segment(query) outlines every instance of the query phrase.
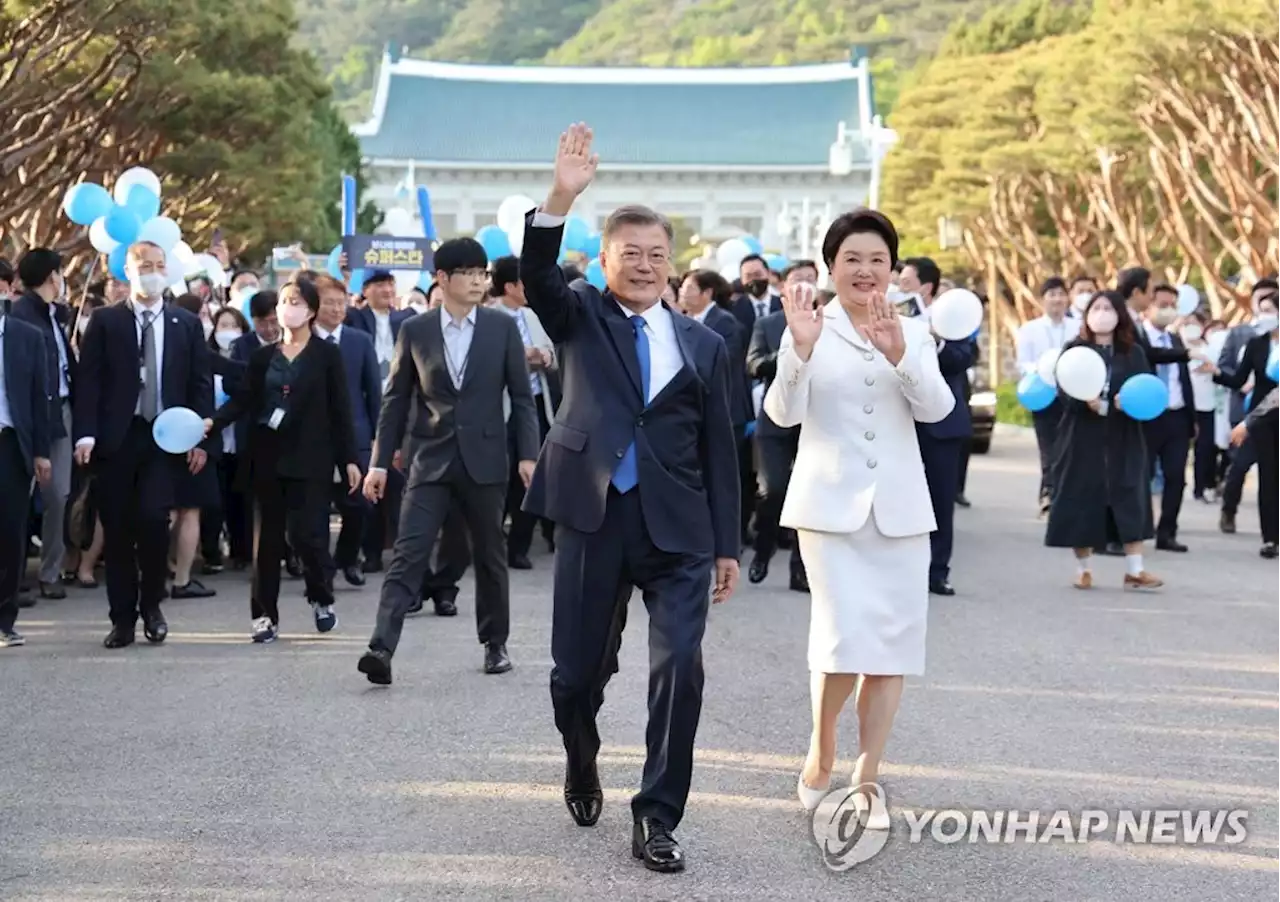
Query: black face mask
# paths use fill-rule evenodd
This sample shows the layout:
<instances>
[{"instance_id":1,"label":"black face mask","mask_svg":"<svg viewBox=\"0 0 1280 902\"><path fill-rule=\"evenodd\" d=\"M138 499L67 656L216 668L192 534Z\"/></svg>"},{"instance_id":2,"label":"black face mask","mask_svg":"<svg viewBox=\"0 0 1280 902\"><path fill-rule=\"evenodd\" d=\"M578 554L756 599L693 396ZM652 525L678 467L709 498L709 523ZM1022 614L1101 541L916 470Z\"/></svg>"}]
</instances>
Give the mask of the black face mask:
<instances>
[{"instance_id":1,"label":"black face mask","mask_svg":"<svg viewBox=\"0 0 1280 902\"><path fill-rule=\"evenodd\" d=\"M767 294L771 283L766 279L757 279L747 282L745 287L750 295L758 299L764 298Z\"/></svg>"}]
</instances>

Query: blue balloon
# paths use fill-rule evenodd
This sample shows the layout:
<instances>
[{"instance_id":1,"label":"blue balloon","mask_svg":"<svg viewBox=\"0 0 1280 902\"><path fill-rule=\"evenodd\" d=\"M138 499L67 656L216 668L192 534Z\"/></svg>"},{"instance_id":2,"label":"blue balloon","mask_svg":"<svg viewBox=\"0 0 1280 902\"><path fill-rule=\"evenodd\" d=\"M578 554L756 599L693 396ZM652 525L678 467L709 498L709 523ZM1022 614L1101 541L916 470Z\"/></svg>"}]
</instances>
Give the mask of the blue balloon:
<instances>
[{"instance_id":1,"label":"blue balloon","mask_svg":"<svg viewBox=\"0 0 1280 902\"><path fill-rule=\"evenodd\" d=\"M789 261L784 255L778 254L771 254L766 256L766 263L771 271L781 272L789 265Z\"/></svg>"},{"instance_id":2,"label":"blue balloon","mask_svg":"<svg viewBox=\"0 0 1280 902\"><path fill-rule=\"evenodd\" d=\"M109 236L123 245L130 245L136 240L142 224L141 220L135 212L126 207L117 205L112 208L106 216L104 227Z\"/></svg>"},{"instance_id":3,"label":"blue balloon","mask_svg":"<svg viewBox=\"0 0 1280 902\"><path fill-rule=\"evenodd\" d=\"M590 261L587 265L584 273L586 278L589 283L598 289L603 291L606 287L606 281L602 266L598 258Z\"/></svg>"},{"instance_id":4,"label":"blue balloon","mask_svg":"<svg viewBox=\"0 0 1280 902\"><path fill-rule=\"evenodd\" d=\"M585 253L586 244L593 231L586 221L576 216L570 216L564 224L562 243L562 248L567 251Z\"/></svg>"},{"instance_id":5,"label":"blue balloon","mask_svg":"<svg viewBox=\"0 0 1280 902\"><path fill-rule=\"evenodd\" d=\"M1056 389L1047 383L1036 373L1029 373L1022 378L1017 387L1017 395L1020 402L1031 412L1037 412L1045 409L1053 403L1057 395Z\"/></svg>"},{"instance_id":6,"label":"blue balloon","mask_svg":"<svg viewBox=\"0 0 1280 902\"><path fill-rule=\"evenodd\" d=\"M341 280L343 278L340 267L340 259L343 249L340 243L332 249L327 258L326 265L326 269L329 275L336 279Z\"/></svg>"},{"instance_id":7,"label":"blue balloon","mask_svg":"<svg viewBox=\"0 0 1280 902\"><path fill-rule=\"evenodd\" d=\"M1124 382L1117 396L1117 402L1120 409L1131 418L1141 421L1149 421L1156 418L1168 408L1169 398L1168 388L1160 378L1150 373L1143 373L1131 377Z\"/></svg>"},{"instance_id":8,"label":"blue balloon","mask_svg":"<svg viewBox=\"0 0 1280 902\"><path fill-rule=\"evenodd\" d=\"M434 277L432 273L424 271L420 275L416 286L425 293L429 292L431 287L434 283Z\"/></svg>"},{"instance_id":9,"label":"blue balloon","mask_svg":"<svg viewBox=\"0 0 1280 902\"><path fill-rule=\"evenodd\" d=\"M496 225L488 225L483 227L476 233L475 238L483 247L489 261L493 261L500 257L512 255L512 251L509 238L506 233Z\"/></svg>"},{"instance_id":10,"label":"blue balloon","mask_svg":"<svg viewBox=\"0 0 1280 902\"><path fill-rule=\"evenodd\" d=\"M129 189L124 206L136 214L142 224L158 216L160 209L160 201L158 196L145 185L134 185Z\"/></svg>"},{"instance_id":11,"label":"blue balloon","mask_svg":"<svg viewBox=\"0 0 1280 902\"><path fill-rule=\"evenodd\" d=\"M342 234L344 236L354 236L357 222L357 184L355 176L344 174L341 179L342 227Z\"/></svg>"},{"instance_id":12,"label":"blue balloon","mask_svg":"<svg viewBox=\"0 0 1280 902\"><path fill-rule=\"evenodd\" d=\"M108 254L108 269L112 276L121 281L127 281L127 277L125 266L127 255L128 245L121 244Z\"/></svg>"},{"instance_id":13,"label":"blue balloon","mask_svg":"<svg viewBox=\"0 0 1280 902\"><path fill-rule=\"evenodd\" d=\"M763 254L763 246L757 237L750 235L744 235L739 238L746 243L752 254Z\"/></svg>"},{"instance_id":14,"label":"blue balloon","mask_svg":"<svg viewBox=\"0 0 1280 902\"><path fill-rule=\"evenodd\" d=\"M246 320L252 321L251 306L251 300L259 292L256 290L244 292L243 297L241 311Z\"/></svg>"},{"instance_id":15,"label":"blue balloon","mask_svg":"<svg viewBox=\"0 0 1280 902\"><path fill-rule=\"evenodd\" d=\"M73 223L84 226L89 226L98 218L108 215L114 206L110 193L100 185L93 183L81 183L70 188L64 199L63 206L64 212Z\"/></svg>"},{"instance_id":16,"label":"blue balloon","mask_svg":"<svg viewBox=\"0 0 1280 902\"><path fill-rule=\"evenodd\" d=\"M352 295L360 295L366 275L365 269L356 269L351 272L347 281L348 293Z\"/></svg>"},{"instance_id":17,"label":"blue balloon","mask_svg":"<svg viewBox=\"0 0 1280 902\"><path fill-rule=\"evenodd\" d=\"M417 199L421 218L423 223L424 235L427 239L433 241L437 239L437 232L434 224L429 191L425 186L419 185L417 189Z\"/></svg>"},{"instance_id":18,"label":"blue balloon","mask_svg":"<svg viewBox=\"0 0 1280 902\"><path fill-rule=\"evenodd\" d=\"M200 444L204 437L204 423L199 414L188 408L176 407L164 410L153 422L153 437L161 450L171 454L185 454Z\"/></svg>"},{"instance_id":19,"label":"blue balloon","mask_svg":"<svg viewBox=\"0 0 1280 902\"><path fill-rule=\"evenodd\" d=\"M593 259L599 256L602 244L602 235L596 231L587 236L582 249L582 253L589 259Z\"/></svg>"},{"instance_id":20,"label":"blue balloon","mask_svg":"<svg viewBox=\"0 0 1280 902\"><path fill-rule=\"evenodd\" d=\"M1280 356L1278 356L1276 349L1272 349L1265 370L1265 375L1274 382L1280 382Z\"/></svg>"}]
</instances>

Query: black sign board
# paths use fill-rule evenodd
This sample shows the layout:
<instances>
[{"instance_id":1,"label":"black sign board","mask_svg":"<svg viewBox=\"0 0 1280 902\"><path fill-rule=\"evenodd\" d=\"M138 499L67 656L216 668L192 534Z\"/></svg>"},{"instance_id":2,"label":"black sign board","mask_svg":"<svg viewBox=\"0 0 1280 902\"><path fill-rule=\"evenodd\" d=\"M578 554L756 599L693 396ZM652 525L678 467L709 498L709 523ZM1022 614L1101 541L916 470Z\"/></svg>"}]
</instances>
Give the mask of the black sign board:
<instances>
[{"instance_id":1,"label":"black sign board","mask_svg":"<svg viewBox=\"0 0 1280 902\"><path fill-rule=\"evenodd\" d=\"M430 239L424 238L356 235L344 237L342 242L348 265L351 269L381 269L434 272L433 252Z\"/></svg>"}]
</instances>

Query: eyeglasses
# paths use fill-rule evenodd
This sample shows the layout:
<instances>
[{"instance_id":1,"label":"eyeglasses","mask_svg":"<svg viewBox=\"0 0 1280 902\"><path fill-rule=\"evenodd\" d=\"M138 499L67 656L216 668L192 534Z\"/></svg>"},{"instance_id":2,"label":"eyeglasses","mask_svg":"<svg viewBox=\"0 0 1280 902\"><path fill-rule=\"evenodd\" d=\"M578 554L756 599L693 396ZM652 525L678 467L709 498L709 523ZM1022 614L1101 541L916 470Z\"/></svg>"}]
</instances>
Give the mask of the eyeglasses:
<instances>
[{"instance_id":1,"label":"eyeglasses","mask_svg":"<svg viewBox=\"0 0 1280 902\"><path fill-rule=\"evenodd\" d=\"M633 250L626 250L621 253L620 258L626 265L637 265L647 258L648 262L654 266L661 266L665 265L669 262L670 258L669 254L665 251L658 250L649 252L647 255L641 251Z\"/></svg>"}]
</instances>

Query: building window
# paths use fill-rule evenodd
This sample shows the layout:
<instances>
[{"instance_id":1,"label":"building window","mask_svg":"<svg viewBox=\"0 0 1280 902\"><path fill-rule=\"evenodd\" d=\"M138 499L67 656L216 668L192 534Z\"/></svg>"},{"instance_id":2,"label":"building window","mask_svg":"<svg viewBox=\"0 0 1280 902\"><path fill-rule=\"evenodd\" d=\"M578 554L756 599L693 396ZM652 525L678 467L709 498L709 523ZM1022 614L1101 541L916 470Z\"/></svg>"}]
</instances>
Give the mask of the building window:
<instances>
[{"instance_id":1,"label":"building window","mask_svg":"<svg viewBox=\"0 0 1280 902\"><path fill-rule=\"evenodd\" d=\"M720 216L720 225L742 229L747 234L755 236L759 236L763 227L763 218L755 216Z\"/></svg>"},{"instance_id":2,"label":"building window","mask_svg":"<svg viewBox=\"0 0 1280 902\"><path fill-rule=\"evenodd\" d=\"M458 232L457 225L457 216L454 214L447 214L435 213L433 210L433 219L437 234L440 240L446 240L457 236Z\"/></svg>"},{"instance_id":3,"label":"building window","mask_svg":"<svg viewBox=\"0 0 1280 902\"><path fill-rule=\"evenodd\" d=\"M474 229L476 231L488 225L497 225L496 213L476 213L474 216Z\"/></svg>"}]
</instances>

